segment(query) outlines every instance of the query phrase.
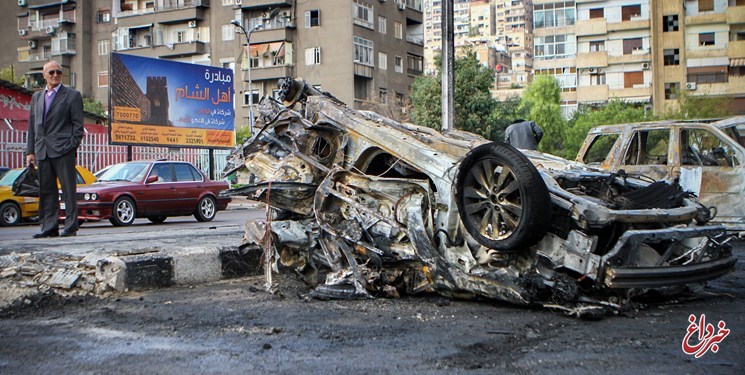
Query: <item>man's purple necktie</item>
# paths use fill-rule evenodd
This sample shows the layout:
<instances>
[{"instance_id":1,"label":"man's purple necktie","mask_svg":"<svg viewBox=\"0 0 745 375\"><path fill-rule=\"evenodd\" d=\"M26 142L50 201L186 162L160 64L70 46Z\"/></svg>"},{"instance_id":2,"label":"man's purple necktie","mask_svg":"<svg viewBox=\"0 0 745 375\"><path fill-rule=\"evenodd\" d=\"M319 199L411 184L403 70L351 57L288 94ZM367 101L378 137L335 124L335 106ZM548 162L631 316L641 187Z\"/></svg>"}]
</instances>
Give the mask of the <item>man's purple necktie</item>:
<instances>
[{"instance_id":1,"label":"man's purple necktie","mask_svg":"<svg viewBox=\"0 0 745 375\"><path fill-rule=\"evenodd\" d=\"M49 92L45 93L45 104L44 113L45 117L51 105L56 93L54 90L50 90Z\"/></svg>"}]
</instances>

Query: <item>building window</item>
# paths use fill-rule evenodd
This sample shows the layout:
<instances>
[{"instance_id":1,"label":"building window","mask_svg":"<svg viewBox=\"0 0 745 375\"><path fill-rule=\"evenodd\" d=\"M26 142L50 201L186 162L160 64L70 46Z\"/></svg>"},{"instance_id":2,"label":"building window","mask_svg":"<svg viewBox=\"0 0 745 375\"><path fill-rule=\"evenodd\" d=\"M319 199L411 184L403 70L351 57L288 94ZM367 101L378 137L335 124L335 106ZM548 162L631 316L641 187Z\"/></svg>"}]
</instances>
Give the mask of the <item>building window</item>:
<instances>
[{"instance_id":1,"label":"building window","mask_svg":"<svg viewBox=\"0 0 745 375\"><path fill-rule=\"evenodd\" d=\"M255 104L259 103L260 99L259 90L253 89L254 90L248 91L248 90L243 92L243 106L248 106L250 103L255 105ZM251 93L254 97L250 97ZM251 101L248 100L250 99Z\"/></svg>"},{"instance_id":2,"label":"building window","mask_svg":"<svg viewBox=\"0 0 745 375\"><path fill-rule=\"evenodd\" d=\"M408 73L415 75L423 73L423 56L412 55L408 54L407 57L407 61Z\"/></svg>"},{"instance_id":3,"label":"building window","mask_svg":"<svg viewBox=\"0 0 745 375\"><path fill-rule=\"evenodd\" d=\"M353 4L353 22L358 25L366 28L373 29L373 9L371 5L366 4L360 0L355 0Z\"/></svg>"},{"instance_id":4,"label":"building window","mask_svg":"<svg viewBox=\"0 0 745 375\"><path fill-rule=\"evenodd\" d=\"M623 54L625 55L629 55L633 53L633 51L639 51L643 49L643 39L641 38L634 38L630 39L624 39L623 42Z\"/></svg>"},{"instance_id":5,"label":"building window","mask_svg":"<svg viewBox=\"0 0 745 375\"><path fill-rule=\"evenodd\" d=\"M670 131L666 129L654 129L635 132L625 154L624 161L624 165L658 165L667 163L669 146Z\"/></svg>"},{"instance_id":6,"label":"building window","mask_svg":"<svg viewBox=\"0 0 745 375\"><path fill-rule=\"evenodd\" d=\"M374 44L372 41L355 36L353 40L354 46L354 62L359 63L364 65L373 66L373 56Z\"/></svg>"},{"instance_id":7,"label":"building window","mask_svg":"<svg viewBox=\"0 0 745 375\"><path fill-rule=\"evenodd\" d=\"M387 54L382 52L379 52L378 55L378 68L382 70L387 70Z\"/></svg>"},{"instance_id":8,"label":"building window","mask_svg":"<svg viewBox=\"0 0 745 375\"><path fill-rule=\"evenodd\" d=\"M665 65L679 65L680 59L679 49L664 49L663 53L664 59L663 58L664 64Z\"/></svg>"},{"instance_id":9,"label":"building window","mask_svg":"<svg viewBox=\"0 0 745 375\"><path fill-rule=\"evenodd\" d=\"M591 86L596 85L605 85L606 83L606 74L604 73L599 73L595 74L591 74L590 77L590 84Z\"/></svg>"},{"instance_id":10,"label":"building window","mask_svg":"<svg viewBox=\"0 0 745 375\"><path fill-rule=\"evenodd\" d=\"M589 17L590 19L599 18L604 18L604 9L602 8L595 8L589 10Z\"/></svg>"},{"instance_id":11,"label":"building window","mask_svg":"<svg viewBox=\"0 0 745 375\"><path fill-rule=\"evenodd\" d=\"M388 89L380 87L382 88L379 88L379 94L378 92L379 101L380 103L387 104L388 99L387 101L388 94L387 90Z\"/></svg>"},{"instance_id":12,"label":"building window","mask_svg":"<svg viewBox=\"0 0 745 375\"><path fill-rule=\"evenodd\" d=\"M319 65L321 62L321 52L320 47L314 47L310 48L306 48L305 51L305 65Z\"/></svg>"},{"instance_id":13,"label":"building window","mask_svg":"<svg viewBox=\"0 0 745 375\"><path fill-rule=\"evenodd\" d=\"M573 57L576 55L576 42L574 34L568 35L550 35L543 37L534 37L535 58L538 60L544 60L559 59Z\"/></svg>"},{"instance_id":14,"label":"building window","mask_svg":"<svg viewBox=\"0 0 745 375\"><path fill-rule=\"evenodd\" d=\"M110 50L110 41L108 40L102 40L98 42L98 54L101 55L108 55Z\"/></svg>"},{"instance_id":15,"label":"building window","mask_svg":"<svg viewBox=\"0 0 745 375\"><path fill-rule=\"evenodd\" d=\"M577 72L575 67L557 67L559 68L537 69L535 71L535 76L544 75L550 75L557 79L562 92L575 92L577 85ZM518 82L524 82L523 76L518 76Z\"/></svg>"},{"instance_id":16,"label":"building window","mask_svg":"<svg viewBox=\"0 0 745 375\"><path fill-rule=\"evenodd\" d=\"M706 67L696 67L688 68L687 75L687 82L692 82L704 84L713 83L724 83L728 82L728 66L708 66Z\"/></svg>"},{"instance_id":17,"label":"building window","mask_svg":"<svg viewBox=\"0 0 745 375\"><path fill-rule=\"evenodd\" d=\"M635 5L622 6L622 21L629 21L633 18L641 17L641 5L637 4Z\"/></svg>"},{"instance_id":18,"label":"building window","mask_svg":"<svg viewBox=\"0 0 745 375\"><path fill-rule=\"evenodd\" d=\"M679 25L678 16L677 14L675 15L671 15L663 16L663 32L674 32L679 30Z\"/></svg>"},{"instance_id":19,"label":"building window","mask_svg":"<svg viewBox=\"0 0 745 375\"><path fill-rule=\"evenodd\" d=\"M98 87L108 87L109 85L109 75L108 71L104 71L102 72L98 72Z\"/></svg>"},{"instance_id":20,"label":"building window","mask_svg":"<svg viewBox=\"0 0 745 375\"><path fill-rule=\"evenodd\" d=\"M665 83L665 90L664 94L666 100L676 99L676 94L679 90L680 84L678 83Z\"/></svg>"},{"instance_id":21,"label":"building window","mask_svg":"<svg viewBox=\"0 0 745 375\"><path fill-rule=\"evenodd\" d=\"M230 24L231 25L223 25L222 28L222 40L225 41L230 41L234 40L236 31L236 27L234 25Z\"/></svg>"},{"instance_id":22,"label":"building window","mask_svg":"<svg viewBox=\"0 0 745 375\"><path fill-rule=\"evenodd\" d=\"M701 12L713 11L714 9L714 0L699 0L698 3L698 11Z\"/></svg>"},{"instance_id":23,"label":"building window","mask_svg":"<svg viewBox=\"0 0 745 375\"><path fill-rule=\"evenodd\" d=\"M320 16L320 10L310 10L305 12L305 27L307 28L316 27L321 25Z\"/></svg>"},{"instance_id":24,"label":"building window","mask_svg":"<svg viewBox=\"0 0 745 375\"><path fill-rule=\"evenodd\" d=\"M605 45L604 41L591 41L589 44L589 48L590 52L594 52L603 51L605 50Z\"/></svg>"},{"instance_id":25,"label":"building window","mask_svg":"<svg viewBox=\"0 0 745 375\"><path fill-rule=\"evenodd\" d=\"M251 68L259 68L260 66L260 58L257 56L249 56L249 63Z\"/></svg>"},{"instance_id":26,"label":"building window","mask_svg":"<svg viewBox=\"0 0 745 375\"><path fill-rule=\"evenodd\" d=\"M643 72L639 71L640 72L624 72L624 88L632 88L636 85L641 85L644 83L643 76Z\"/></svg>"},{"instance_id":27,"label":"building window","mask_svg":"<svg viewBox=\"0 0 745 375\"><path fill-rule=\"evenodd\" d=\"M400 39L404 38L403 37L403 27L402 23L396 22L394 22L394 34L395 38Z\"/></svg>"},{"instance_id":28,"label":"building window","mask_svg":"<svg viewBox=\"0 0 745 375\"><path fill-rule=\"evenodd\" d=\"M534 28L547 28L560 27L574 25L576 20L575 13L575 8L574 1L567 1L548 4L538 4L534 5L534 13L533 17L534 23Z\"/></svg>"},{"instance_id":29,"label":"building window","mask_svg":"<svg viewBox=\"0 0 745 375\"><path fill-rule=\"evenodd\" d=\"M385 17L379 16L378 19L378 32L384 34L388 33L387 32L387 20Z\"/></svg>"},{"instance_id":30,"label":"building window","mask_svg":"<svg viewBox=\"0 0 745 375\"><path fill-rule=\"evenodd\" d=\"M711 46L715 45L715 33L711 32L707 32L709 33L699 33L699 46Z\"/></svg>"},{"instance_id":31,"label":"building window","mask_svg":"<svg viewBox=\"0 0 745 375\"><path fill-rule=\"evenodd\" d=\"M111 13L109 9L102 9L98 11L96 21L97 19L97 23L109 23L111 20Z\"/></svg>"},{"instance_id":32,"label":"building window","mask_svg":"<svg viewBox=\"0 0 745 375\"><path fill-rule=\"evenodd\" d=\"M403 73L403 61L402 57L398 56L395 56L395 72L398 73Z\"/></svg>"}]
</instances>

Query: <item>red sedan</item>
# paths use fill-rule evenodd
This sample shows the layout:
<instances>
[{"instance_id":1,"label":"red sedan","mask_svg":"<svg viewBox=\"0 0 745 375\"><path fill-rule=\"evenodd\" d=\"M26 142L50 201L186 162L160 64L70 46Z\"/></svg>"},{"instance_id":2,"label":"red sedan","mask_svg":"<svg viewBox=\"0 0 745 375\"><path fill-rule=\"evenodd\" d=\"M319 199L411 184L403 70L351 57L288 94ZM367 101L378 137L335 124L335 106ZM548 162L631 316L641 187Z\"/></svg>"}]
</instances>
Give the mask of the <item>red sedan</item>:
<instances>
[{"instance_id":1,"label":"red sedan","mask_svg":"<svg viewBox=\"0 0 745 375\"><path fill-rule=\"evenodd\" d=\"M222 181L211 181L189 162L158 160L156 161L135 161L112 165L94 184L78 188L77 193L80 220L98 221L108 218L114 226L127 226L132 224L136 218L146 218L154 223L162 223L168 216L184 216L193 215L199 221L205 222L213 220L217 212L226 208L232 198L220 195L221 191L228 189L227 183Z\"/></svg>"}]
</instances>

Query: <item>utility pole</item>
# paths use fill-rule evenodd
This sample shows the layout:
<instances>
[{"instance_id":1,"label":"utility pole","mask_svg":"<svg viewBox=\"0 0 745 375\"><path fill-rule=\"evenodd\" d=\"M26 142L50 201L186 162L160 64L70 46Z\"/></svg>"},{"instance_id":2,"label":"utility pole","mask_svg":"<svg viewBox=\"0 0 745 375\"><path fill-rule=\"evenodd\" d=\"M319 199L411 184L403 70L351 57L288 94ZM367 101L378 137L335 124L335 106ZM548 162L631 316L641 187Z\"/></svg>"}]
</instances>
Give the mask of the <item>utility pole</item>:
<instances>
[{"instance_id":1,"label":"utility pole","mask_svg":"<svg viewBox=\"0 0 745 375\"><path fill-rule=\"evenodd\" d=\"M455 56L454 51L454 17L453 13L454 9L454 0L442 0L442 22L441 26L442 32L442 64L441 68L442 114L441 116L442 120L441 128L443 132L454 128L455 117L454 100L454 86L455 82L454 71L454 60Z\"/></svg>"}]
</instances>

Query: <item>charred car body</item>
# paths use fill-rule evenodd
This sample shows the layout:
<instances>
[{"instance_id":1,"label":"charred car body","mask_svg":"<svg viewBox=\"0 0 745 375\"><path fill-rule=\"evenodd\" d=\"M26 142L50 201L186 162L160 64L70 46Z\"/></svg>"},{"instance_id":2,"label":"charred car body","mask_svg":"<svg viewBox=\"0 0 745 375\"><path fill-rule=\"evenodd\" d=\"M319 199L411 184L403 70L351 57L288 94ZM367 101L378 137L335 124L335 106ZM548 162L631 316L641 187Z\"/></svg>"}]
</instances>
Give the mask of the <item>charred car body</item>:
<instances>
[{"instance_id":1,"label":"charred car body","mask_svg":"<svg viewBox=\"0 0 745 375\"><path fill-rule=\"evenodd\" d=\"M267 97L260 102L259 131L230 156L224 175L245 169L249 183L228 192L266 203L275 212L264 221L247 221L243 249L265 254L265 272L282 267L295 270L316 286L312 294L324 298L387 296L428 291L456 297L484 297L524 305L544 305L575 313L616 306L641 291L707 281L733 270L737 258L730 253L727 231L720 225L706 225L709 210L676 186L661 181L653 184L537 152L524 151L465 132L451 131L444 135L430 128L395 122L371 112L354 110L302 81L287 78L282 84L283 104Z\"/></svg>"}]
</instances>

